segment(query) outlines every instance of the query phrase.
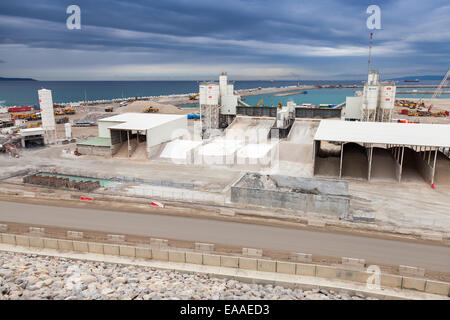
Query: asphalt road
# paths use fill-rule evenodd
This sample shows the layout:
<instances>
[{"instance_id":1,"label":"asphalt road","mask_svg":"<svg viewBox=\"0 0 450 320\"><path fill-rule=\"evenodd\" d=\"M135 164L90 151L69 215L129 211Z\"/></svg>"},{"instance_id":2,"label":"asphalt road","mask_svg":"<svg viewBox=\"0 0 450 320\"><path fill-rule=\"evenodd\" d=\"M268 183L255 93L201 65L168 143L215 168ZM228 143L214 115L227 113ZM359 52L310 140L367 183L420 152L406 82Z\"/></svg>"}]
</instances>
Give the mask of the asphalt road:
<instances>
[{"instance_id":1,"label":"asphalt road","mask_svg":"<svg viewBox=\"0 0 450 320\"><path fill-rule=\"evenodd\" d=\"M58 207L0 201L0 221L46 225L58 227L115 233L119 233L204 242L210 242L227 245L299 252L338 257L346 257L363 258L368 261L382 264L418 266L437 271L450 272L450 247L432 245L343 234L257 225L204 219L124 212Z\"/></svg>"}]
</instances>

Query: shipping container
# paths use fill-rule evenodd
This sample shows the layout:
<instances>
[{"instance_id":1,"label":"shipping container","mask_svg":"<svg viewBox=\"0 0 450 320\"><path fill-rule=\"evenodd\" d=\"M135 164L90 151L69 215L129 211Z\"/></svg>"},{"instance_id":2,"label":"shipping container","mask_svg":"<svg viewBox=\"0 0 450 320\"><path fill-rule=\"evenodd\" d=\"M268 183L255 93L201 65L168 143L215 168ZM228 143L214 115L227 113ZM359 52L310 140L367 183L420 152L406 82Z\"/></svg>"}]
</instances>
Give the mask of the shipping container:
<instances>
[{"instance_id":1,"label":"shipping container","mask_svg":"<svg viewBox=\"0 0 450 320\"><path fill-rule=\"evenodd\" d=\"M24 106L20 107L12 107L8 108L8 112L24 112L31 111L31 107L29 106Z\"/></svg>"}]
</instances>

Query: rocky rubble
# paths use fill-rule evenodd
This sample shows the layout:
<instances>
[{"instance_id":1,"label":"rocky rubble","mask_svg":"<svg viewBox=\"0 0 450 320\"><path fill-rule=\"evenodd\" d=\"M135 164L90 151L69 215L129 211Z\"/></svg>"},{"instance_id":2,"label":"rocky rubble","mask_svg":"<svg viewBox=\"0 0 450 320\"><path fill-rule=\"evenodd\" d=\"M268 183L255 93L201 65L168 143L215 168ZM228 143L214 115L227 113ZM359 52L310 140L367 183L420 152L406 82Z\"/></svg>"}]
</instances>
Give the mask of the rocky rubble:
<instances>
[{"instance_id":1,"label":"rocky rubble","mask_svg":"<svg viewBox=\"0 0 450 320\"><path fill-rule=\"evenodd\" d=\"M100 300L109 299L151 299L156 300L165 299L281 299L316 300L331 300L372 299L363 295L351 296L345 293L323 290L310 290L306 291L269 285L248 284L233 280L213 278L206 275L190 274L144 267L102 263L41 256L33 254L19 254L7 252L0 252L0 300L13 299L53 299L57 300L96 299Z\"/></svg>"}]
</instances>

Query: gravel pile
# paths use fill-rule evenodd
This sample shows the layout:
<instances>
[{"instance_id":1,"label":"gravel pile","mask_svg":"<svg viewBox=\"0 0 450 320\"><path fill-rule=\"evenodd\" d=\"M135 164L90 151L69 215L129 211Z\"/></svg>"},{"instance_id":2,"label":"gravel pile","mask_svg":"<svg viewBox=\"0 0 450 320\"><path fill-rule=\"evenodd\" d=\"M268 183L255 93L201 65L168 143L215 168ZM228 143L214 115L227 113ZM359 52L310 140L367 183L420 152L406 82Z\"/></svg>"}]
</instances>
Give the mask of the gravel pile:
<instances>
[{"instance_id":1,"label":"gravel pile","mask_svg":"<svg viewBox=\"0 0 450 320\"><path fill-rule=\"evenodd\" d=\"M336 299L340 300L363 299L370 299L362 295L354 296L327 290L313 290L309 291L295 290L278 286L249 284L227 279L218 279L203 275L187 274L178 272L158 270L143 267L82 261L33 255L0 252L0 300L11 299L53 299L57 300L90 299L186 299L276 299L325 300Z\"/></svg>"},{"instance_id":2,"label":"gravel pile","mask_svg":"<svg viewBox=\"0 0 450 320\"><path fill-rule=\"evenodd\" d=\"M118 114L116 113L97 112L91 112L87 114L80 119L79 122L90 122L97 123L98 121L98 120L116 115Z\"/></svg>"}]
</instances>

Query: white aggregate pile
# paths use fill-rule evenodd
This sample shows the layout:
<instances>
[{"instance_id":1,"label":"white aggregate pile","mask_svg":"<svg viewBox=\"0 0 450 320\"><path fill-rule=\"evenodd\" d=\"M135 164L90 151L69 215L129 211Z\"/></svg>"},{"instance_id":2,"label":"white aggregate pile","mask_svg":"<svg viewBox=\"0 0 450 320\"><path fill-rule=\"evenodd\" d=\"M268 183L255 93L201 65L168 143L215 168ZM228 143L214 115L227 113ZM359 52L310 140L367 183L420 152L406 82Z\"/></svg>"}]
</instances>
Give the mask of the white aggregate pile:
<instances>
[{"instance_id":1,"label":"white aggregate pile","mask_svg":"<svg viewBox=\"0 0 450 320\"><path fill-rule=\"evenodd\" d=\"M360 294L352 296L330 290L318 289L308 290L292 289L269 285L248 284L225 278L221 279L206 275L190 274L167 270L160 270L144 267L74 260L42 256L2 252L0 256L0 300L29 300L33 299L60 300L158 300L189 299L193 300L222 299L246 300L250 299L331 300L372 299Z\"/></svg>"}]
</instances>

